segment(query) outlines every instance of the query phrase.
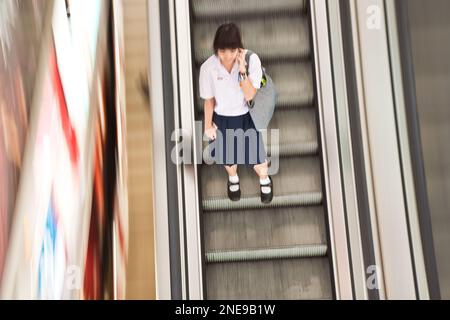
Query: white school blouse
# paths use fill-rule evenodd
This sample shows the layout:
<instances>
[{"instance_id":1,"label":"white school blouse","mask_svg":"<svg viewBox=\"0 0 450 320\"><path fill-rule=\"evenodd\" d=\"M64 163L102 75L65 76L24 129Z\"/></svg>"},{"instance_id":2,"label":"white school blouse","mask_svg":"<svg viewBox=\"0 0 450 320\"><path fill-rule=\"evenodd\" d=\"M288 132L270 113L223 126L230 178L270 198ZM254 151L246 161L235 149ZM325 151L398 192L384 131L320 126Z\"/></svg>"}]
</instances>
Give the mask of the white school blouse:
<instances>
[{"instance_id":1,"label":"white school blouse","mask_svg":"<svg viewBox=\"0 0 450 320\"><path fill-rule=\"evenodd\" d=\"M239 83L239 75L238 64L236 61L230 74L220 61L219 56L213 55L202 64L200 71L199 81L200 97L204 100L214 98L216 103L214 110L217 114L224 116L238 116L248 113L249 109L246 103L244 95ZM258 56L254 54L250 57L249 66L249 78L255 89L259 89L262 78L262 73L261 62Z\"/></svg>"}]
</instances>

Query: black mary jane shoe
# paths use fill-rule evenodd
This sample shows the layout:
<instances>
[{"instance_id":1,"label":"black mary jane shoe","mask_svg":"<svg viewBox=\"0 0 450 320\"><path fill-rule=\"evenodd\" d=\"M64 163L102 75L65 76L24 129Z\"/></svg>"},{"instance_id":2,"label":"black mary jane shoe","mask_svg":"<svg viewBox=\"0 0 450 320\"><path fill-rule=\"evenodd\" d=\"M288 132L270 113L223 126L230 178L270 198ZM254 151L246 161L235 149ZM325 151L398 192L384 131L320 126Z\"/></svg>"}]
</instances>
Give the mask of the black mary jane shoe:
<instances>
[{"instance_id":1,"label":"black mary jane shoe","mask_svg":"<svg viewBox=\"0 0 450 320\"><path fill-rule=\"evenodd\" d=\"M239 182L237 183L233 183L229 181L228 182L227 188L228 192L228 196L231 201L239 201L241 197L241 191L240 187ZM240 188L236 191L231 191L230 188L231 186L235 186L238 185L239 187Z\"/></svg>"},{"instance_id":2,"label":"black mary jane shoe","mask_svg":"<svg viewBox=\"0 0 450 320\"><path fill-rule=\"evenodd\" d=\"M268 184L260 184L260 188L261 200L262 203L267 204L271 202L273 198L273 182L271 177L269 175L270 183ZM263 193L262 190L263 187L270 187L270 193Z\"/></svg>"}]
</instances>

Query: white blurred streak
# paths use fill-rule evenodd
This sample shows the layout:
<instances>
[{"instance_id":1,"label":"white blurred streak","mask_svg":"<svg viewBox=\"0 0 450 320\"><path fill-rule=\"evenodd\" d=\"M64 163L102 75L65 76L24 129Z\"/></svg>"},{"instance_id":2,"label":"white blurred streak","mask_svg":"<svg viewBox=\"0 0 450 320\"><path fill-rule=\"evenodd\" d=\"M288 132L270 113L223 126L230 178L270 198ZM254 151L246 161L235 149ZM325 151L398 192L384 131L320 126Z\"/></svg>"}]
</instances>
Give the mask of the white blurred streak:
<instances>
[{"instance_id":1,"label":"white blurred streak","mask_svg":"<svg viewBox=\"0 0 450 320\"><path fill-rule=\"evenodd\" d=\"M11 45L12 39L12 31L11 31L14 26L14 24L18 9L18 0L1 0L0 3L0 55L3 59L5 66L7 62L6 59L6 53L9 49Z\"/></svg>"}]
</instances>

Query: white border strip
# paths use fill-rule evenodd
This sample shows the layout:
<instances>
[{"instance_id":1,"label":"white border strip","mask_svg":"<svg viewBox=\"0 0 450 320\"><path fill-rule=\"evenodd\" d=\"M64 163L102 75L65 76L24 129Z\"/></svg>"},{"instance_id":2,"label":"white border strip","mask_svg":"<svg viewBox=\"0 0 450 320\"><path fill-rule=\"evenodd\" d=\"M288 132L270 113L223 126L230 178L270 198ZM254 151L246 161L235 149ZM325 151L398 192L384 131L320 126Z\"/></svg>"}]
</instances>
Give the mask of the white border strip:
<instances>
[{"instance_id":1,"label":"white border strip","mask_svg":"<svg viewBox=\"0 0 450 320\"><path fill-rule=\"evenodd\" d=\"M406 116L406 110L401 65L396 13L395 5L395 1L391 0L387 0L386 3L389 40L390 46L391 66L393 75L395 102L397 113L397 122L402 156L403 174L408 211L411 236L413 246L415 269L418 285L419 299L430 299L427 277L424 258L416 198L416 194L412 167Z\"/></svg>"},{"instance_id":2,"label":"white border strip","mask_svg":"<svg viewBox=\"0 0 450 320\"><path fill-rule=\"evenodd\" d=\"M383 279L385 293L380 287L380 298L395 299L416 299L409 242L401 172L399 158L390 68L383 0L351 0L352 21L354 33L355 58L357 70L362 131L363 135L366 171L370 204L372 229L377 267L381 267L382 275L378 274L379 279ZM380 19L380 28L369 28L371 19Z\"/></svg>"}]
</instances>

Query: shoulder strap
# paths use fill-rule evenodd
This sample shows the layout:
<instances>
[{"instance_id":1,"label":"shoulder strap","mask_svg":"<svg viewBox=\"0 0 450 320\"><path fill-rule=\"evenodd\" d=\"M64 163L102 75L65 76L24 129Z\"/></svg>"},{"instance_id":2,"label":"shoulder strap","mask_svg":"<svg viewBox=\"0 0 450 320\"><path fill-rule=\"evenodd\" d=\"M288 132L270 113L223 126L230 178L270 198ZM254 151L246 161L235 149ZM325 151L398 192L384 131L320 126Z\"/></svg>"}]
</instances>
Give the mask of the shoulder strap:
<instances>
[{"instance_id":1,"label":"shoulder strap","mask_svg":"<svg viewBox=\"0 0 450 320\"><path fill-rule=\"evenodd\" d=\"M247 66L246 64L247 73L248 75L249 66L250 62L250 58L252 54L253 56L253 52L251 50L247 50L245 58L246 62Z\"/></svg>"},{"instance_id":2,"label":"shoulder strap","mask_svg":"<svg viewBox=\"0 0 450 320\"><path fill-rule=\"evenodd\" d=\"M246 57L245 55L246 65L247 63L246 68L247 74L249 74L249 71L250 57L255 53L250 50L247 50ZM266 72L264 67L261 66L262 70L263 78L266 76Z\"/></svg>"}]
</instances>

